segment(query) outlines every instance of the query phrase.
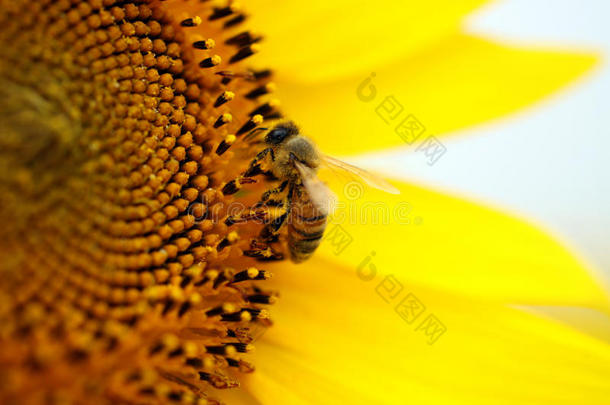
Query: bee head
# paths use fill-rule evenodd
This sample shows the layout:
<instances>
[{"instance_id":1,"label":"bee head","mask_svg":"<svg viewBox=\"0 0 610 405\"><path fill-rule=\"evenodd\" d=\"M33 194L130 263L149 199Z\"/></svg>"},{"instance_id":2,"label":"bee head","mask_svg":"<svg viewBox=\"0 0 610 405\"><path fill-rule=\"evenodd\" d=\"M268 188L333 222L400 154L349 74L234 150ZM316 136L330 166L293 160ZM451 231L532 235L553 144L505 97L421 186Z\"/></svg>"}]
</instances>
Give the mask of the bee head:
<instances>
[{"instance_id":1,"label":"bee head","mask_svg":"<svg viewBox=\"0 0 610 405\"><path fill-rule=\"evenodd\" d=\"M291 136L299 134L299 128L291 121L286 122L278 124L267 134L265 138L265 142L270 145L278 145Z\"/></svg>"}]
</instances>

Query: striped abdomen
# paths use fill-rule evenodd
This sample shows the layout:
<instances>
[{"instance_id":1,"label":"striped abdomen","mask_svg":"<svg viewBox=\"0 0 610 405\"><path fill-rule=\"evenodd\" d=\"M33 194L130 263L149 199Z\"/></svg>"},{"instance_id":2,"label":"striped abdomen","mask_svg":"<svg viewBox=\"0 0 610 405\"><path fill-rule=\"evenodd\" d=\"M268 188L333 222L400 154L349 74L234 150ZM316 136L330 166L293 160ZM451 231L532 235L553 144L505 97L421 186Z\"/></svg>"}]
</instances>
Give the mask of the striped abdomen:
<instances>
[{"instance_id":1,"label":"striped abdomen","mask_svg":"<svg viewBox=\"0 0 610 405\"><path fill-rule=\"evenodd\" d=\"M292 202L293 206L289 220L288 231L288 243L292 261L298 263L308 259L319 245L325 229L327 220L327 215L316 208L311 201L305 190L300 189Z\"/></svg>"}]
</instances>

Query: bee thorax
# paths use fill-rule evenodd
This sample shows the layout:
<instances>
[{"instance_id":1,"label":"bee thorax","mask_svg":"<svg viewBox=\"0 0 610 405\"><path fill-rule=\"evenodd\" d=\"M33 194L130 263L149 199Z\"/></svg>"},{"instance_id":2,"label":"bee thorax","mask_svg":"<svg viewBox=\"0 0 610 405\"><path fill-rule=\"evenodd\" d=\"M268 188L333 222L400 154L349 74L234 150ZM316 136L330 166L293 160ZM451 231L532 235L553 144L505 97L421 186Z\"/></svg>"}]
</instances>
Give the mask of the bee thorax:
<instances>
[{"instance_id":1,"label":"bee thorax","mask_svg":"<svg viewBox=\"0 0 610 405\"><path fill-rule=\"evenodd\" d=\"M299 161L312 168L317 168L320 164L321 161L319 153L311 140L302 136L301 136L291 138L276 151L276 158L273 170L275 176L279 178L285 178L295 175L295 171L293 159L295 158Z\"/></svg>"}]
</instances>

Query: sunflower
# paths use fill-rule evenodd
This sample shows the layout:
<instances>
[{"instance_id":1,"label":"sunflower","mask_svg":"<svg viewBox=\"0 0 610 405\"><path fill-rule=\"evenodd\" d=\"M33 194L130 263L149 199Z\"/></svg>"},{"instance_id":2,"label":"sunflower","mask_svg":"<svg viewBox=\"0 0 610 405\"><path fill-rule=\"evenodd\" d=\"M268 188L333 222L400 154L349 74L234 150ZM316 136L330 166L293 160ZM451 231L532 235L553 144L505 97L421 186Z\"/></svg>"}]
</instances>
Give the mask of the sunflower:
<instances>
[{"instance_id":1,"label":"sunflower","mask_svg":"<svg viewBox=\"0 0 610 405\"><path fill-rule=\"evenodd\" d=\"M604 403L610 396L610 352L607 342L575 325L533 312L534 308L553 306L600 317L608 313L608 296L581 261L549 236L524 221L477 204L412 185L395 182L402 193L395 197L364 188L357 182L335 184L344 202L328 225L325 240L314 257L299 266L288 263L284 228L276 245L259 246L260 221L232 222L270 188L269 181L240 178L260 149L260 131L285 116L298 122L326 153L347 154L408 143L434 164L445 133L508 114L536 101L588 71L598 59L591 54L511 47L463 33L460 21L483 1L380 2L372 10L366 2L249 2L247 11L237 4L186 0L1 0L0 5L0 132L1 235L0 254L0 399L3 404L75 404L338 403ZM262 32L266 37L266 56L257 57Z\"/></svg>"}]
</instances>

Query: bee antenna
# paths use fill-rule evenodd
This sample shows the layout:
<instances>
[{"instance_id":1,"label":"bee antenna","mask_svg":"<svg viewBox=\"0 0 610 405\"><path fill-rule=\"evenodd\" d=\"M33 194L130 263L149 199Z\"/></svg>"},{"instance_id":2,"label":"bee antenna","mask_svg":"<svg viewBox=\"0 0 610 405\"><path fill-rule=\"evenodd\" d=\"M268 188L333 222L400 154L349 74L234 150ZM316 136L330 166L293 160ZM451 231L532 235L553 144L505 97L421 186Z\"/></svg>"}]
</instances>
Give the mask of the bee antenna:
<instances>
[{"instance_id":1,"label":"bee antenna","mask_svg":"<svg viewBox=\"0 0 610 405\"><path fill-rule=\"evenodd\" d=\"M259 127L252 130L244 137L244 141L247 141L253 138L254 134L255 134L260 131L265 131L269 129L270 128L261 127Z\"/></svg>"}]
</instances>

